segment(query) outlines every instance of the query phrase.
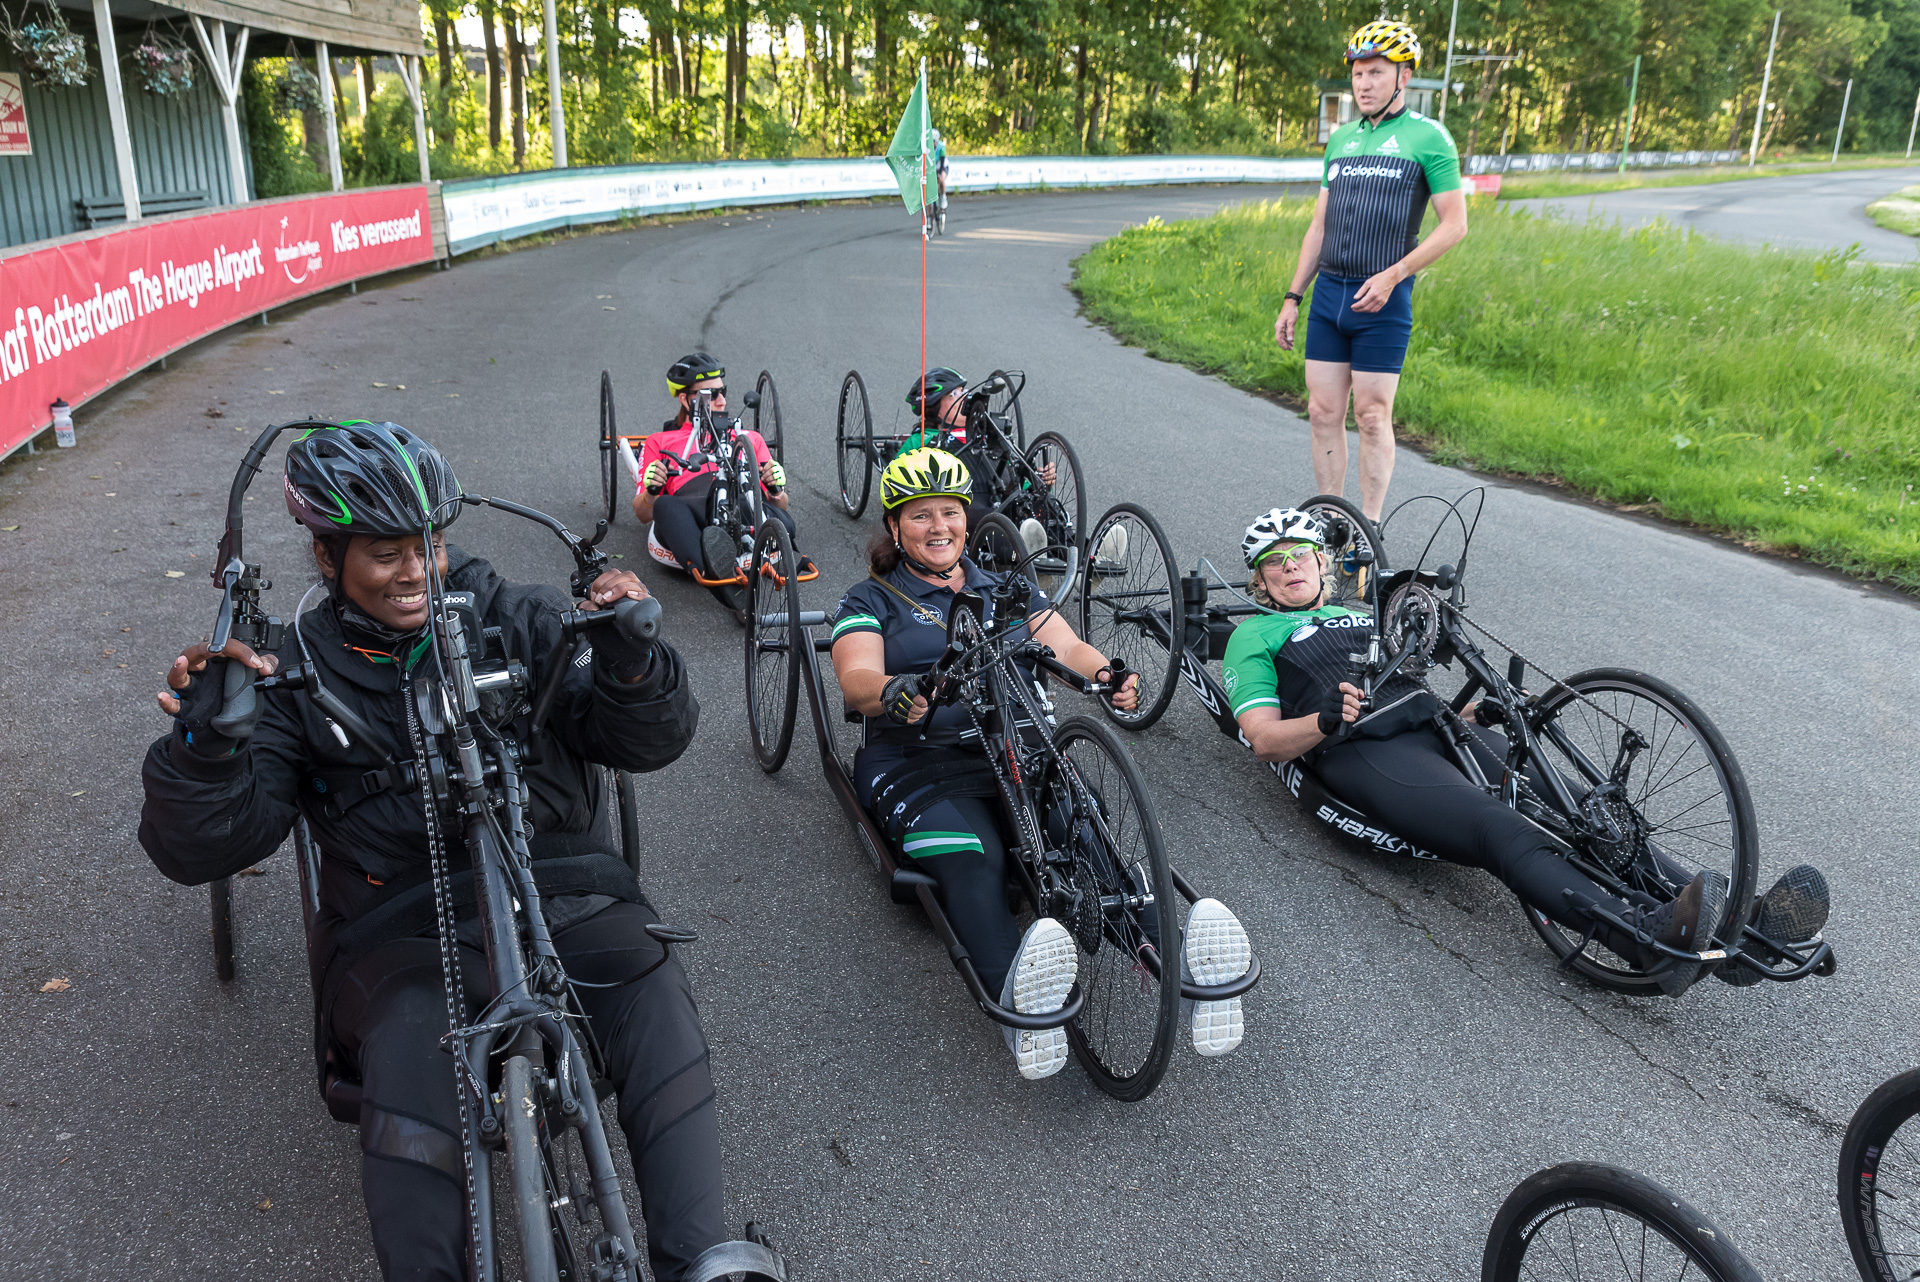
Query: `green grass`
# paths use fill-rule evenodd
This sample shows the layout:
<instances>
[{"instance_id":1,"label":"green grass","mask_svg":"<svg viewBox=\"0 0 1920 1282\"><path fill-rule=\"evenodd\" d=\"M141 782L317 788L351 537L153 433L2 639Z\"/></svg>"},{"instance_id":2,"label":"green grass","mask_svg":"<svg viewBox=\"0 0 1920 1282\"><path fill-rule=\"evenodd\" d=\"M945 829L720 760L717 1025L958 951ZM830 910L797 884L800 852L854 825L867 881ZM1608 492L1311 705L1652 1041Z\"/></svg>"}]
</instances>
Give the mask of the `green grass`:
<instances>
[{"instance_id":1,"label":"green grass","mask_svg":"<svg viewBox=\"0 0 1920 1282\"><path fill-rule=\"evenodd\" d=\"M1783 176L1905 166L1913 163L1894 156L1833 163L1821 162L1765 163L1750 169L1743 164L1734 166L1710 166L1680 171L1640 171L1583 173L1523 173L1503 176L1499 200L1548 198L1590 195L1619 190L1700 185Z\"/></svg>"},{"instance_id":2,"label":"green grass","mask_svg":"<svg viewBox=\"0 0 1920 1282\"><path fill-rule=\"evenodd\" d=\"M1912 186L1866 206L1866 212L1881 227L1907 235L1920 236L1920 186Z\"/></svg>"},{"instance_id":3,"label":"green grass","mask_svg":"<svg viewBox=\"0 0 1920 1282\"><path fill-rule=\"evenodd\" d=\"M1395 416L1442 461L1550 480L1616 504L1630 505L1917 591L1920 583L1920 271L1860 263L1839 252L1822 255L1757 251L1655 226L1634 230L1569 225L1477 201L1469 239L1423 275L1414 293L1416 322ZM1304 391L1302 356L1277 349L1271 327L1311 211L1308 201L1277 201L1236 206L1205 220L1131 228L1077 259L1075 285L1089 314L1129 342L1249 388L1299 397Z\"/></svg>"}]
</instances>

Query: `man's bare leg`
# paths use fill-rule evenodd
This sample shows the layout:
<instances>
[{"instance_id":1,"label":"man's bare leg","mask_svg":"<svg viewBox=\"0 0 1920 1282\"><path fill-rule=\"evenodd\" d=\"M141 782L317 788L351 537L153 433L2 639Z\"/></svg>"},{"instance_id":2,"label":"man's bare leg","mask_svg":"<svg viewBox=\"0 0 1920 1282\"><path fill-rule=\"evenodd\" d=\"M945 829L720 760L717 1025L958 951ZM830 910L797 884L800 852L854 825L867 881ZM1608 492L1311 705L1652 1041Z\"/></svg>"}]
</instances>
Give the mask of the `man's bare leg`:
<instances>
[{"instance_id":1,"label":"man's bare leg","mask_svg":"<svg viewBox=\"0 0 1920 1282\"><path fill-rule=\"evenodd\" d=\"M1347 409L1352 382L1350 366L1343 362L1306 360L1304 364L1312 447L1312 466L1317 493L1337 495L1343 494L1349 456L1346 429Z\"/></svg>"},{"instance_id":2,"label":"man's bare leg","mask_svg":"<svg viewBox=\"0 0 1920 1282\"><path fill-rule=\"evenodd\" d=\"M1394 466L1395 446L1392 424L1392 409L1400 374L1360 371L1351 373L1352 394L1359 439L1358 465L1362 514L1376 523L1381 517ZM1343 436L1342 462L1345 453Z\"/></svg>"}]
</instances>

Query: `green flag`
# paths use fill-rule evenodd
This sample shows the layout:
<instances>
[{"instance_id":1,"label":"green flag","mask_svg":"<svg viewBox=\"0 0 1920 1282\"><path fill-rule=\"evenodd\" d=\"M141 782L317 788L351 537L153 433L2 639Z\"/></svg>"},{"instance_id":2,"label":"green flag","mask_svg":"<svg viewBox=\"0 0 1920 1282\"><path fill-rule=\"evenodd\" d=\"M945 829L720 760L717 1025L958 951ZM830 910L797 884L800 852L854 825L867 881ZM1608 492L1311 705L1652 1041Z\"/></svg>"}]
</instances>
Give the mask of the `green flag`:
<instances>
[{"instance_id":1,"label":"green flag","mask_svg":"<svg viewBox=\"0 0 1920 1282\"><path fill-rule=\"evenodd\" d=\"M937 179L933 172L932 149L932 124L928 108L925 69L923 63L918 80L888 149L885 159L895 176L908 213L917 213L935 198Z\"/></svg>"}]
</instances>

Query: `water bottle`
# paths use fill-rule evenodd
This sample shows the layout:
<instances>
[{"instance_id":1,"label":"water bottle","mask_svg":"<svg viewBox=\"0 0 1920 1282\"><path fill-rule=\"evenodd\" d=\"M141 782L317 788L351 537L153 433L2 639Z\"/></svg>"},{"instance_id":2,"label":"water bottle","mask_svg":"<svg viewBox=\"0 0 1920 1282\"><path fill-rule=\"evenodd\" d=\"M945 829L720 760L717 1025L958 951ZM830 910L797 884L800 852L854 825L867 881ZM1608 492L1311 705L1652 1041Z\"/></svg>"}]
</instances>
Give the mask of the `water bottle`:
<instances>
[{"instance_id":1,"label":"water bottle","mask_svg":"<svg viewBox=\"0 0 1920 1282\"><path fill-rule=\"evenodd\" d=\"M50 405L55 433L56 443L59 448L70 448L77 445L70 405L62 399L58 399Z\"/></svg>"}]
</instances>

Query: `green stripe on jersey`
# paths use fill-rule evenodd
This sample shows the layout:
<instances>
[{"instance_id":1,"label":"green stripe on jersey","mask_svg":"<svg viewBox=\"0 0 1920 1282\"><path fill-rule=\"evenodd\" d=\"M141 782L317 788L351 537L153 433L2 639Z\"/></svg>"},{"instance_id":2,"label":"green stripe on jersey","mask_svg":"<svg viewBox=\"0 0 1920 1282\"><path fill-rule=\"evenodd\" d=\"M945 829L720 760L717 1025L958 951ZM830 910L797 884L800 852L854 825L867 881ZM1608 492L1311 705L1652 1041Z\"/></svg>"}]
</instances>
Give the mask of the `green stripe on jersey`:
<instances>
[{"instance_id":1,"label":"green stripe on jersey","mask_svg":"<svg viewBox=\"0 0 1920 1282\"><path fill-rule=\"evenodd\" d=\"M836 622L833 629L832 638L836 639L844 632L858 628L870 628L876 631L882 631L878 617L866 614L848 616Z\"/></svg>"},{"instance_id":2,"label":"green stripe on jersey","mask_svg":"<svg viewBox=\"0 0 1920 1282\"><path fill-rule=\"evenodd\" d=\"M903 853L914 859L964 851L985 853L979 836L968 832L952 832L926 831L909 833L902 844Z\"/></svg>"}]
</instances>

